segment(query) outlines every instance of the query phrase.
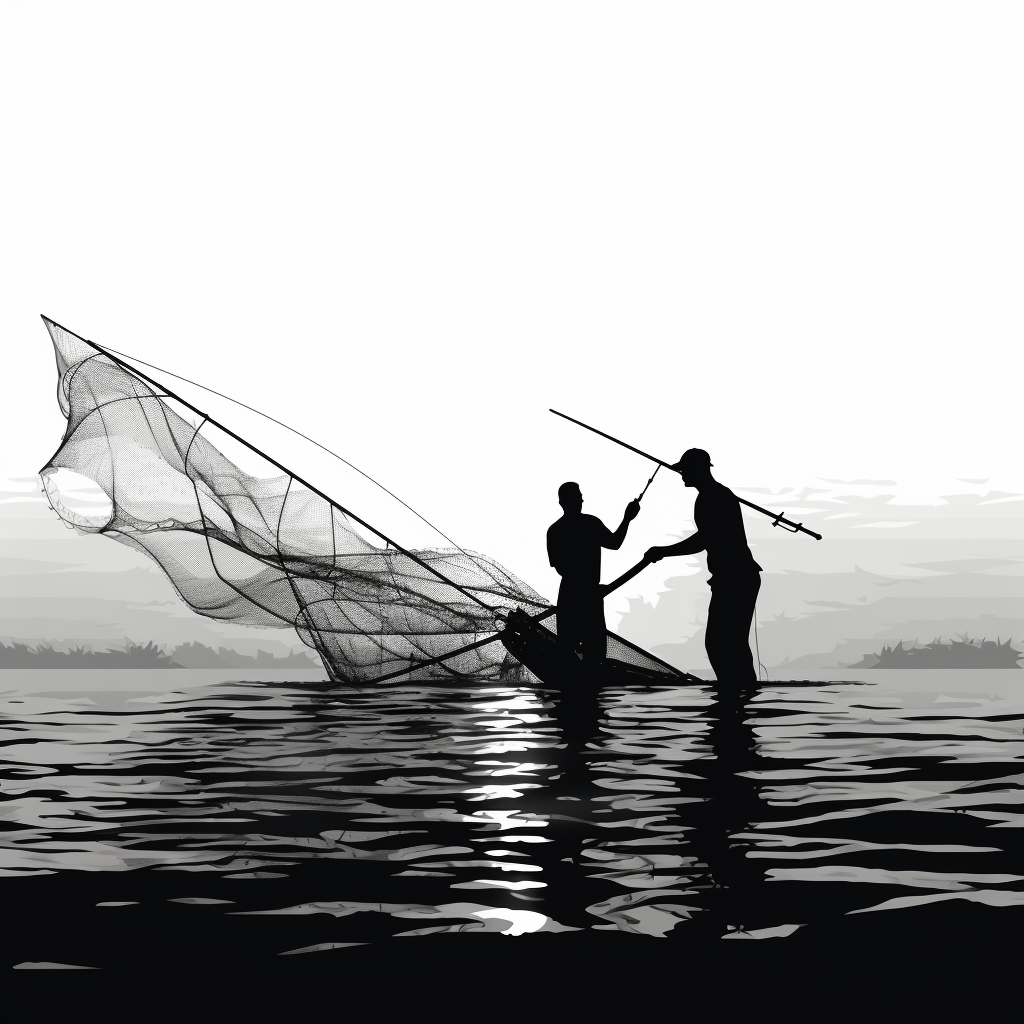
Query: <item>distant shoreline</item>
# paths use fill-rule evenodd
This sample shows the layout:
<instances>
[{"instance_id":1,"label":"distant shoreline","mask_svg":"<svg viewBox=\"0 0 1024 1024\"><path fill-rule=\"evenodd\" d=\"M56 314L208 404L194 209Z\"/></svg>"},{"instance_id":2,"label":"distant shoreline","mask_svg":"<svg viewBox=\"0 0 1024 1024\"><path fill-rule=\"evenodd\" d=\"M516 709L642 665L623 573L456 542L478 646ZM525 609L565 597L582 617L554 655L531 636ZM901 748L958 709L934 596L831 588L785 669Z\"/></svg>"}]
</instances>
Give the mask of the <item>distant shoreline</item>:
<instances>
[{"instance_id":1,"label":"distant shoreline","mask_svg":"<svg viewBox=\"0 0 1024 1024\"><path fill-rule=\"evenodd\" d=\"M879 653L865 655L859 662L847 665L840 664L840 668L908 670L935 669L1001 670L1022 668L1019 662L1024 655L1011 646L1011 641L981 639L979 642L964 636L948 642L937 640L927 644L900 641L893 645L884 645Z\"/></svg>"},{"instance_id":2,"label":"distant shoreline","mask_svg":"<svg viewBox=\"0 0 1024 1024\"><path fill-rule=\"evenodd\" d=\"M169 650L150 640L144 644L127 639L122 647L96 651L91 646L72 641L41 641L0 643L0 669L114 670L187 669L280 669L308 671L322 669L322 664L314 654L300 651L278 656L265 650L249 655L224 647L213 648L198 642L179 644ZM77 644L64 650L57 644Z\"/></svg>"}]
</instances>

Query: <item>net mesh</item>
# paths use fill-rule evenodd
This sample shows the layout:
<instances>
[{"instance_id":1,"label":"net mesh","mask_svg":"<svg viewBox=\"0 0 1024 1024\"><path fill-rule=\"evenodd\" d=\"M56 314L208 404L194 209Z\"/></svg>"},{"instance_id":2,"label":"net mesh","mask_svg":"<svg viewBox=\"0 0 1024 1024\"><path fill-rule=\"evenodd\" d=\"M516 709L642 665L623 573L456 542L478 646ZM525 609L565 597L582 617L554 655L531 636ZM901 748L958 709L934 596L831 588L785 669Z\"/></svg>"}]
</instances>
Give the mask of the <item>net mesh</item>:
<instances>
[{"instance_id":1,"label":"net mesh","mask_svg":"<svg viewBox=\"0 0 1024 1024\"><path fill-rule=\"evenodd\" d=\"M174 410L167 395L51 321L46 321L56 352L59 379L58 399L68 424L62 444L40 475L50 503L62 518L80 531L104 534L145 553L158 564L185 602L196 612L218 620L251 626L294 627L302 641L319 652L333 679L364 683L455 650L495 631L494 612L523 607L532 611L547 604L541 596L486 556L452 548L404 552L371 544L354 528L349 516L288 474L265 479L244 473L204 436L204 422L191 422ZM499 642L455 657L430 669L431 674L499 676L515 668ZM56 474L62 468L94 481L112 503L109 514L89 516L71 509L62 500Z\"/></svg>"},{"instance_id":2,"label":"net mesh","mask_svg":"<svg viewBox=\"0 0 1024 1024\"><path fill-rule=\"evenodd\" d=\"M696 680L696 677L683 673L609 630L606 635L606 654L607 658L633 668L639 669L651 676L668 676L675 680L681 677ZM538 628L544 629L557 637L557 616L552 616L545 619L542 624L538 623Z\"/></svg>"}]
</instances>

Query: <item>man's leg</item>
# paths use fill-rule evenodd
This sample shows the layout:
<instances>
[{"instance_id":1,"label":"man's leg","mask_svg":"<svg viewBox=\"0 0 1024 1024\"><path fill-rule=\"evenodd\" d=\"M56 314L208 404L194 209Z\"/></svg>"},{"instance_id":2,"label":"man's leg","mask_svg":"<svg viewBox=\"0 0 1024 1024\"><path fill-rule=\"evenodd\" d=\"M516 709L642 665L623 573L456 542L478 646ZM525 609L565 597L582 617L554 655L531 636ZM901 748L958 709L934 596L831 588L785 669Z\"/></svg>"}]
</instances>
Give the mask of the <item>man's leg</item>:
<instances>
[{"instance_id":1,"label":"man's leg","mask_svg":"<svg viewBox=\"0 0 1024 1024\"><path fill-rule=\"evenodd\" d=\"M720 682L724 680L728 670L727 641L724 635L723 625L728 613L726 594L720 586L712 589L705 630L705 645L706 653L716 680Z\"/></svg>"},{"instance_id":2,"label":"man's leg","mask_svg":"<svg viewBox=\"0 0 1024 1024\"><path fill-rule=\"evenodd\" d=\"M606 627L602 600L595 588L575 589L567 593L564 587L560 591L556 619L556 629L559 645L566 653L579 654L586 663L602 663L606 655Z\"/></svg>"},{"instance_id":3,"label":"man's leg","mask_svg":"<svg viewBox=\"0 0 1024 1024\"><path fill-rule=\"evenodd\" d=\"M743 686L755 683L757 678L749 643L749 632L760 584L760 577L756 575L753 579L733 580L718 580L713 588L708 614L705 641L706 651L717 681Z\"/></svg>"},{"instance_id":4,"label":"man's leg","mask_svg":"<svg viewBox=\"0 0 1024 1024\"><path fill-rule=\"evenodd\" d=\"M591 667L600 668L606 659L607 651L607 633L604 612L603 599L596 593L588 599L586 610L586 617L582 640L583 647L582 651L584 662Z\"/></svg>"},{"instance_id":5,"label":"man's leg","mask_svg":"<svg viewBox=\"0 0 1024 1024\"><path fill-rule=\"evenodd\" d=\"M758 674L750 644L750 631L760 586L760 575L756 574L750 581L744 581L743 586L737 589L736 599L735 634L734 649L736 653L736 668L737 678L752 685L757 682Z\"/></svg>"},{"instance_id":6,"label":"man's leg","mask_svg":"<svg viewBox=\"0 0 1024 1024\"><path fill-rule=\"evenodd\" d=\"M582 638L582 620L578 588L570 585L564 579L559 589L556 616L556 631L558 646L564 656L575 657Z\"/></svg>"},{"instance_id":7,"label":"man's leg","mask_svg":"<svg viewBox=\"0 0 1024 1024\"><path fill-rule=\"evenodd\" d=\"M585 655L592 611L592 588L573 580L563 578L560 584L557 601L556 628L559 647L566 656Z\"/></svg>"},{"instance_id":8,"label":"man's leg","mask_svg":"<svg viewBox=\"0 0 1024 1024\"><path fill-rule=\"evenodd\" d=\"M574 660L562 681L559 714L565 738L571 747L582 746L597 732L598 707L597 694L598 681L595 677L604 661L606 646L606 633L602 601L595 591L591 593L575 591L564 612L559 605L558 633L561 649ZM577 653L582 657L582 662L576 660Z\"/></svg>"}]
</instances>

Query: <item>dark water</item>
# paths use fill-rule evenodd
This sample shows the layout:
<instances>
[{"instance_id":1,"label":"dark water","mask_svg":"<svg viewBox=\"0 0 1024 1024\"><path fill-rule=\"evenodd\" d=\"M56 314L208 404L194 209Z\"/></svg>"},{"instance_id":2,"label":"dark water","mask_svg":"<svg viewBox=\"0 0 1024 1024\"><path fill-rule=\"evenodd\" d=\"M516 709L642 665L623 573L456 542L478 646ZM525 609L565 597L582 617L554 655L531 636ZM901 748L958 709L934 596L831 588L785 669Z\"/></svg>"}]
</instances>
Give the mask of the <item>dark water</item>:
<instances>
[{"instance_id":1,"label":"dark water","mask_svg":"<svg viewBox=\"0 0 1024 1024\"><path fill-rule=\"evenodd\" d=\"M3 673L0 883L5 917L3 965L61 964L105 969L206 963L284 966L282 958L334 966L370 947L402 963L428 947L507 950L529 944L557 957L575 950L724 949L732 939L791 950L919 938L1005 945L1019 940L1024 891L1024 695L1023 672L865 673L866 683L764 684L742 707L724 707L705 686L602 691L603 731L586 749L565 749L554 692L523 687L398 685L383 692L330 689L302 681L236 681L222 675L167 671L132 680L129 673Z\"/></svg>"}]
</instances>

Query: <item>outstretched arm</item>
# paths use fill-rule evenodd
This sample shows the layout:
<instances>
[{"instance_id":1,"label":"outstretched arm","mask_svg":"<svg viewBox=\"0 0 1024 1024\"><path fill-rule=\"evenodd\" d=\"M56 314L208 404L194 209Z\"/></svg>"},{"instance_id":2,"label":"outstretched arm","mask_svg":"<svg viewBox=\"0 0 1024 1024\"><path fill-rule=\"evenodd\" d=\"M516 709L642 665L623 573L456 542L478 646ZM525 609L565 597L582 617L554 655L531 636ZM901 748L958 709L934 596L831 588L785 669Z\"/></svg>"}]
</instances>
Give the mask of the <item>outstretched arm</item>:
<instances>
[{"instance_id":1,"label":"outstretched arm","mask_svg":"<svg viewBox=\"0 0 1024 1024\"><path fill-rule=\"evenodd\" d=\"M625 509L623 518L617 530L607 535L602 541L602 546L612 550L618 550L624 541L628 530L629 523L639 514L640 506L639 501L635 500L630 502Z\"/></svg>"},{"instance_id":2,"label":"outstretched arm","mask_svg":"<svg viewBox=\"0 0 1024 1024\"><path fill-rule=\"evenodd\" d=\"M673 545L652 547L645 553L645 560L655 562L665 557L694 554L705 549L705 544L698 531L687 538Z\"/></svg>"}]
</instances>

